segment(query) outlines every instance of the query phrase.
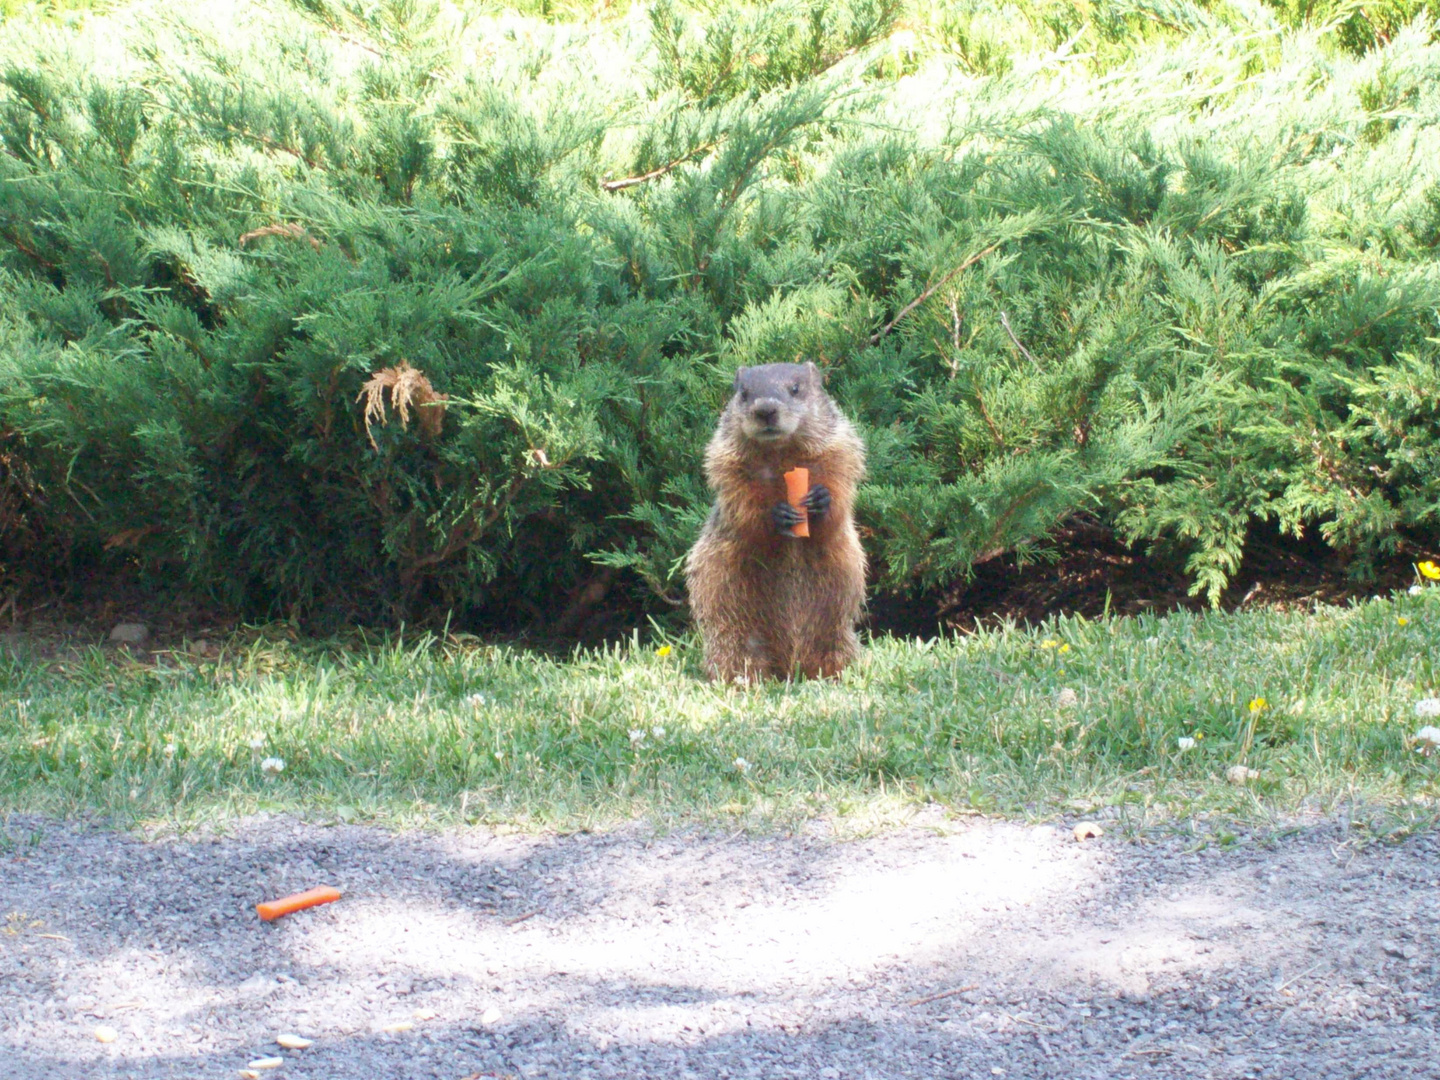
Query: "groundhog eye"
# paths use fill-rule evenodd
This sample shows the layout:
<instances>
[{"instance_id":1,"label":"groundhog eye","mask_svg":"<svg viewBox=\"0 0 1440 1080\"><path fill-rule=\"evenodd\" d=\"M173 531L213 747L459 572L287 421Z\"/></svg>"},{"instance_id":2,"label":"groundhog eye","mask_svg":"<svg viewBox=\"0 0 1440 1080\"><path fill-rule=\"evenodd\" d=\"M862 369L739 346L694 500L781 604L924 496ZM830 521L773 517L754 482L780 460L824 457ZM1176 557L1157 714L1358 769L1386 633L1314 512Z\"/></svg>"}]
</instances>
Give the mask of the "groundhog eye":
<instances>
[{"instance_id":1,"label":"groundhog eye","mask_svg":"<svg viewBox=\"0 0 1440 1080\"><path fill-rule=\"evenodd\" d=\"M740 398L742 401L748 401L749 399L748 390L741 390L740 394Z\"/></svg>"},{"instance_id":2,"label":"groundhog eye","mask_svg":"<svg viewBox=\"0 0 1440 1080\"><path fill-rule=\"evenodd\" d=\"M798 396L800 392L800 387L797 382L790 387L790 392L792 396Z\"/></svg>"}]
</instances>

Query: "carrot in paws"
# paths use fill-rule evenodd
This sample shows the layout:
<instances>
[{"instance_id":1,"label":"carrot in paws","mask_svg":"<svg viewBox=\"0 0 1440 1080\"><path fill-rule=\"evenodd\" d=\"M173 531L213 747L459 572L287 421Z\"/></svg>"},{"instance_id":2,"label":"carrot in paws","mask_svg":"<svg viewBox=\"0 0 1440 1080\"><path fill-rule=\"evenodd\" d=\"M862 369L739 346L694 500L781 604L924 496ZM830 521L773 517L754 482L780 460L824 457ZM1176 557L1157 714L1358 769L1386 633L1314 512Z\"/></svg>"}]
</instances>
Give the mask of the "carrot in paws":
<instances>
[{"instance_id":1,"label":"carrot in paws","mask_svg":"<svg viewBox=\"0 0 1440 1080\"><path fill-rule=\"evenodd\" d=\"M808 512L803 500L810 487L808 467L796 467L783 475L787 490L787 501L801 513L801 521L792 527L792 535L796 537L809 537Z\"/></svg>"}]
</instances>

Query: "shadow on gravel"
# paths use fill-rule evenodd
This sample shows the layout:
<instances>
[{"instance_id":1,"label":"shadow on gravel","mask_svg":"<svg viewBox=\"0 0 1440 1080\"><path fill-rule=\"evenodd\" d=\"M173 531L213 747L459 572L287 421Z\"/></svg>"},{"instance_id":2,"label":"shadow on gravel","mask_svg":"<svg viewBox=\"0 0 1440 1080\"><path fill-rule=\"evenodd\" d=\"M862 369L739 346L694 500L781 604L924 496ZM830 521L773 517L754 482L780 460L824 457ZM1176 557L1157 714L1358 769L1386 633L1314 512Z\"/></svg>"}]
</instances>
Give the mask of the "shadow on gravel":
<instances>
[{"instance_id":1,"label":"shadow on gravel","mask_svg":"<svg viewBox=\"0 0 1440 1080\"><path fill-rule=\"evenodd\" d=\"M315 1047L286 1057L278 1078L423 1077L853 1077L1432 1076L1437 964L1431 933L1439 848L1433 835L1359 852L1334 825L1317 826L1268 848L1191 851L1179 843L1078 845L1058 830L986 822L902 831L859 843L622 834L552 838L404 835L261 820L240 824L230 840L154 842L61 823L11 822L11 836L39 825L38 842L0 855L0 1078L234 1077L286 1030L316 1037ZM344 900L267 925L254 916L255 901L323 882L341 886ZM116 1029L114 1043L95 1042L98 1024Z\"/></svg>"}]
</instances>

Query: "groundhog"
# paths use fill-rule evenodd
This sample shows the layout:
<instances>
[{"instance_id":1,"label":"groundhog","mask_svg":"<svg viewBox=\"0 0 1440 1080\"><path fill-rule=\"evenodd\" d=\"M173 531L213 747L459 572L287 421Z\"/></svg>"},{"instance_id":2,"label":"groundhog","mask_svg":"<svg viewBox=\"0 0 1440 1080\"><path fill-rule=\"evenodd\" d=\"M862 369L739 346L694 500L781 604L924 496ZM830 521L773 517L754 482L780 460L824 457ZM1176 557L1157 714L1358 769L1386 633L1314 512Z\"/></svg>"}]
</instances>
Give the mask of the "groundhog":
<instances>
[{"instance_id":1,"label":"groundhog","mask_svg":"<svg viewBox=\"0 0 1440 1080\"><path fill-rule=\"evenodd\" d=\"M706 450L705 472L717 499L686 564L686 577L691 607L703 638L706 673L717 680L833 676L858 656L859 646L854 627L864 605L865 556L852 519L853 494L864 473L864 447L856 432L825 391L814 363L744 367L736 373L733 395ZM783 474L799 465L808 468L812 485L802 501L808 512L810 537L797 539L791 531L801 514L787 502Z\"/></svg>"}]
</instances>

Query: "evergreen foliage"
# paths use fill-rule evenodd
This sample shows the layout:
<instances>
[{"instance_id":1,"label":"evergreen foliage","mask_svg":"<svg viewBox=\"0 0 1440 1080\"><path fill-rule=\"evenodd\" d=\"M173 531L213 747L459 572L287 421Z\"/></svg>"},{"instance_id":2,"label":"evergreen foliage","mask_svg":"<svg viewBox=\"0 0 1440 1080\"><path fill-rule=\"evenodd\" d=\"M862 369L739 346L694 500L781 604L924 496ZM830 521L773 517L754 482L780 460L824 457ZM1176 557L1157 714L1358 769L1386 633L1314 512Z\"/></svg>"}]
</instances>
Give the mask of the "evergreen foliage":
<instances>
[{"instance_id":1,"label":"evergreen foliage","mask_svg":"<svg viewBox=\"0 0 1440 1080\"><path fill-rule=\"evenodd\" d=\"M665 0L592 23L484 13L438 0L258 0L183 13L146 1L67 23L16 18L0 24L0 551L8 573L124 558L254 612L365 620L523 612L553 627L571 602L617 580L675 601L680 561L707 508L699 457L737 365L813 357L868 440L871 476L859 506L870 550L890 588L947 582L1000 551L1042 555L1047 534L1077 512L1098 515L1133 540L1183 548L1197 588L1215 597L1237 565L1252 521L1320 531L1363 574L1373 559L1440 539L1440 48L1425 17L1362 41L1345 37L1343 19L1289 28L1314 12L1145 0L1093 4L810 0L689 7Z\"/></svg>"}]
</instances>

